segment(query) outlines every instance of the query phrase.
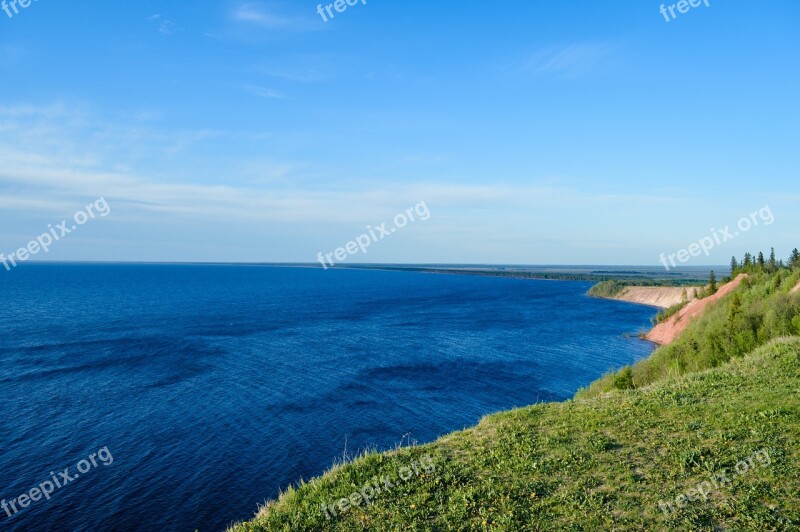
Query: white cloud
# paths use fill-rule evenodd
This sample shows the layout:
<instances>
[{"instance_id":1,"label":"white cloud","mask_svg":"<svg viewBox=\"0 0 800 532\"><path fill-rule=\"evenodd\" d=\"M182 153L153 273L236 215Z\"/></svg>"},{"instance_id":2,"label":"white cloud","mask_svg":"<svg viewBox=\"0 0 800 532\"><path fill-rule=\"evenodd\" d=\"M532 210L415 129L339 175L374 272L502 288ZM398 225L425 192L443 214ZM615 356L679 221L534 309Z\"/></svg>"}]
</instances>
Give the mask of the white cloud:
<instances>
[{"instance_id":1,"label":"white cloud","mask_svg":"<svg viewBox=\"0 0 800 532\"><path fill-rule=\"evenodd\" d=\"M3 122L11 129L0 137L0 223L6 231L24 231L21 220L28 219L33 226L66 216L102 195L114 209L113 224L117 245L127 238L141 239L142 246L123 255L135 259L197 257L174 250L151 256L145 243L154 235L166 241L189 238L214 259L214 249L227 246L246 235L270 235L289 249L310 247L348 235L356 228L385 221L423 200L435 217L421 229L410 230L404 247L419 260L430 260L449 248L453 257L477 257L503 248L525 256L527 247L548 235L568 241L587 240L614 233L613 222L604 214L624 211L630 219L645 220L655 210L668 211L685 198L591 192L558 183L461 183L422 179L365 181L349 179L344 175L332 182L307 177L315 173L314 164L274 160L265 156L259 161L246 161L234 156L222 161L222 172L196 180L191 173L203 167L193 159L208 141L240 139L224 132L188 131L175 132L137 127L129 129L51 106L0 109L0 114L16 117ZM175 163L190 175L172 175L167 166L140 164L162 158L177 137L186 141L186 151L175 154ZM272 259L293 260L305 257L281 248ZM427 247L416 250L414 240ZM586 227L587 215L594 225Z\"/></svg>"},{"instance_id":2,"label":"white cloud","mask_svg":"<svg viewBox=\"0 0 800 532\"><path fill-rule=\"evenodd\" d=\"M173 22L164 18L161 14L155 14L147 18L151 21L155 23L159 32L163 35L170 35L174 34L177 28L176 24Z\"/></svg>"},{"instance_id":3,"label":"white cloud","mask_svg":"<svg viewBox=\"0 0 800 532\"><path fill-rule=\"evenodd\" d=\"M282 13L277 4L261 2L248 2L236 6L231 13L231 18L237 22L274 30L303 31L318 29L318 25L313 25L311 19L302 18L289 15Z\"/></svg>"},{"instance_id":4,"label":"white cloud","mask_svg":"<svg viewBox=\"0 0 800 532\"><path fill-rule=\"evenodd\" d=\"M555 75L570 78L582 77L597 72L605 59L614 52L615 46L608 43L575 43L565 46L551 46L540 49L521 62L508 69L517 73L530 73L538 75Z\"/></svg>"},{"instance_id":5,"label":"white cloud","mask_svg":"<svg viewBox=\"0 0 800 532\"><path fill-rule=\"evenodd\" d=\"M275 90L270 88L253 85L245 85L240 87L244 91L248 93L262 98L277 99L286 99L286 96L279 92Z\"/></svg>"}]
</instances>

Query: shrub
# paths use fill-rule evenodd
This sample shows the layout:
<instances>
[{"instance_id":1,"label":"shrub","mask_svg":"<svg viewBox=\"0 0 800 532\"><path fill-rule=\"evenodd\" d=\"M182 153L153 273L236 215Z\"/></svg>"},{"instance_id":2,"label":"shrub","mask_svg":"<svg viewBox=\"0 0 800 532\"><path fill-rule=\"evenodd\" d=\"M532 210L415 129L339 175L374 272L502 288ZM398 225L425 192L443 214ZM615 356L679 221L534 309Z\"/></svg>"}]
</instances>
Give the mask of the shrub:
<instances>
[{"instance_id":1,"label":"shrub","mask_svg":"<svg viewBox=\"0 0 800 532\"><path fill-rule=\"evenodd\" d=\"M633 372L631 366L627 366L617 373L614 378L613 385L614 389L621 390L629 390L635 388L633 381Z\"/></svg>"},{"instance_id":2,"label":"shrub","mask_svg":"<svg viewBox=\"0 0 800 532\"><path fill-rule=\"evenodd\" d=\"M678 313L681 309L685 307L688 302L686 301L672 305L672 306L659 312L653 320L654 325L660 323L670 318L674 315Z\"/></svg>"},{"instance_id":3,"label":"shrub","mask_svg":"<svg viewBox=\"0 0 800 532\"><path fill-rule=\"evenodd\" d=\"M617 296L625 287L624 283L614 280L606 280L595 285L589 290L588 295L596 297L604 297L609 298Z\"/></svg>"}]
</instances>

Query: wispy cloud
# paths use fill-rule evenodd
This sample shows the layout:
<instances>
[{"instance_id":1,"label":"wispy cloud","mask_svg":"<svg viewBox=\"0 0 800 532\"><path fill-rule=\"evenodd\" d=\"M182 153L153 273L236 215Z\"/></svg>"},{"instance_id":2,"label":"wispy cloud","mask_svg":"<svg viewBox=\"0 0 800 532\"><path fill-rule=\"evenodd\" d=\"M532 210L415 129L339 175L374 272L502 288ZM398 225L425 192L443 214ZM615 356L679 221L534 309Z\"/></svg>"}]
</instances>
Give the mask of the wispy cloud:
<instances>
[{"instance_id":1,"label":"wispy cloud","mask_svg":"<svg viewBox=\"0 0 800 532\"><path fill-rule=\"evenodd\" d=\"M525 73L539 75L552 75L570 78L577 78L592 74L598 71L604 62L615 50L615 46L609 43L575 43L565 46L550 46L537 51L522 61L506 69L518 73Z\"/></svg>"},{"instance_id":2,"label":"wispy cloud","mask_svg":"<svg viewBox=\"0 0 800 532\"><path fill-rule=\"evenodd\" d=\"M121 124L100 113L72 112L72 105L0 108L0 230L0 248L15 249L44 224L58 220L101 196L114 206L114 216L91 238L105 238L102 247L76 239L66 259L96 260L308 260L330 241L337 242L369 223L378 223L423 199L435 214L435 221L416 232L411 229L379 255L370 256L370 261L388 261L529 262L552 260L535 252L544 246L548 253L566 249L579 258L585 244L618 233L617 218L624 217L630 250L656 233L663 213L673 212L692 198L581 186L575 183L545 181L472 183L462 180L412 175L406 179L348 177L348 166L334 169L335 178L312 158L286 160L279 149L273 157L264 148L272 134L202 130L171 130L157 124L133 124L120 113ZM561 232L550 237L554 226Z\"/></svg>"},{"instance_id":3,"label":"wispy cloud","mask_svg":"<svg viewBox=\"0 0 800 532\"><path fill-rule=\"evenodd\" d=\"M5 122L11 129L0 140L0 204L6 209L33 207L42 210L61 210L75 198L105 197L127 203L134 211L195 220L269 220L277 222L360 222L381 217L386 213L423 198L444 208L462 209L526 211L532 209L583 208L587 205L657 204L681 199L656 196L597 193L578 190L566 186L515 184L467 185L443 181L371 182L344 180L331 187L325 184L303 187L303 172L315 172L309 164L274 160L242 166L242 161L231 161L230 174L210 178L208 183L184 183L180 177L165 175L162 167L155 176L142 171L139 161L161 157L170 151L165 145L204 142L218 138L226 133L200 130L172 132L126 128L95 121L87 114L72 115L60 105L41 107L0 108L0 116L15 117ZM42 128L41 123L50 123L54 114L59 117L57 126ZM125 152L118 149L119 139L125 139ZM194 152L186 152L187 163Z\"/></svg>"},{"instance_id":4,"label":"wispy cloud","mask_svg":"<svg viewBox=\"0 0 800 532\"><path fill-rule=\"evenodd\" d=\"M347 58L325 50L318 50L313 52L295 53L283 56L274 56L265 61L253 65L242 70L251 75L265 76L298 83L316 83L333 79L345 75L350 75L357 67Z\"/></svg>"},{"instance_id":5,"label":"wispy cloud","mask_svg":"<svg viewBox=\"0 0 800 532\"><path fill-rule=\"evenodd\" d=\"M253 85L244 85L239 87L242 90L248 93L262 98L279 99L286 99L287 97L281 93L275 90L270 88Z\"/></svg>"},{"instance_id":6,"label":"wispy cloud","mask_svg":"<svg viewBox=\"0 0 800 532\"><path fill-rule=\"evenodd\" d=\"M174 34L177 28L176 24L173 22L164 18L161 14L155 14L147 18L156 25L158 31L163 35L170 35Z\"/></svg>"},{"instance_id":7,"label":"wispy cloud","mask_svg":"<svg viewBox=\"0 0 800 532\"><path fill-rule=\"evenodd\" d=\"M285 13L285 9L280 4L260 2L248 2L236 6L231 13L231 17L234 21L267 29L275 30L296 31L306 31L314 29L318 29L319 25L312 24L311 19L294 16Z\"/></svg>"},{"instance_id":8,"label":"wispy cloud","mask_svg":"<svg viewBox=\"0 0 800 532\"><path fill-rule=\"evenodd\" d=\"M302 70L301 69L291 70L276 70L268 71L267 75L274 77L297 82L310 83L323 81L329 79L330 75L320 71L312 69Z\"/></svg>"},{"instance_id":9,"label":"wispy cloud","mask_svg":"<svg viewBox=\"0 0 800 532\"><path fill-rule=\"evenodd\" d=\"M26 49L14 44L5 44L0 46L0 68L1 68L10 64L19 62L27 53Z\"/></svg>"}]
</instances>

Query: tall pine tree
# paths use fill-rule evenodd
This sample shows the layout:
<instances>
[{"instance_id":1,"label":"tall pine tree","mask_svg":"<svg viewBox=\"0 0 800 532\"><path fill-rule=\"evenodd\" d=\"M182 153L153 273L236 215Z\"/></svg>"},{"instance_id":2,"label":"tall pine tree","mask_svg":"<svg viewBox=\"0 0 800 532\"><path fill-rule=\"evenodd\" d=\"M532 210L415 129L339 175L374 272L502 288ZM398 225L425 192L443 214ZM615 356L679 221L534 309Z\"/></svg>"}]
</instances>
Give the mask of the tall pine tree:
<instances>
[{"instance_id":1,"label":"tall pine tree","mask_svg":"<svg viewBox=\"0 0 800 532\"><path fill-rule=\"evenodd\" d=\"M731 270L731 277L734 277L737 273L739 269L739 265L737 260L735 256L733 256L731 260L730 268Z\"/></svg>"},{"instance_id":2,"label":"tall pine tree","mask_svg":"<svg viewBox=\"0 0 800 532\"><path fill-rule=\"evenodd\" d=\"M790 268L795 269L800 268L800 250L794 248L790 256L789 263Z\"/></svg>"},{"instance_id":3,"label":"tall pine tree","mask_svg":"<svg viewBox=\"0 0 800 532\"><path fill-rule=\"evenodd\" d=\"M715 272L713 270L710 272L709 279L709 290L712 295L716 293L717 291L717 284Z\"/></svg>"}]
</instances>

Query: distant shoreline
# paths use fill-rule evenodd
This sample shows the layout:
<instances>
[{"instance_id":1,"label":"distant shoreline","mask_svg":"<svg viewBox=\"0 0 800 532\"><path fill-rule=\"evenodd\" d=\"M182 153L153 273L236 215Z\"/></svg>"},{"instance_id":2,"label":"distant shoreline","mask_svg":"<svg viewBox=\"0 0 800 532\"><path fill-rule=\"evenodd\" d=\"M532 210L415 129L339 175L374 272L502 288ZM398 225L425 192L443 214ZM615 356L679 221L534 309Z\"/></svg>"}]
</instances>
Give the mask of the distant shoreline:
<instances>
[{"instance_id":1,"label":"distant shoreline","mask_svg":"<svg viewBox=\"0 0 800 532\"><path fill-rule=\"evenodd\" d=\"M613 296L591 296L595 297L654 307L660 309L667 309L683 301L683 292L685 289L690 302L693 298L691 289L695 288L699 290L703 288L702 284L675 287L667 286L660 287L638 286L632 286L626 287L620 294Z\"/></svg>"},{"instance_id":2,"label":"distant shoreline","mask_svg":"<svg viewBox=\"0 0 800 532\"><path fill-rule=\"evenodd\" d=\"M707 278L709 269L700 269L683 272L665 273L662 268L656 267L604 266L513 266L464 265L452 266L428 265L402 265L382 264L352 265L338 265L331 269L400 271L424 273L497 277L524 279L595 282L612 280L644 286L669 287L695 286ZM315 267L312 265L287 265L282 266Z\"/></svg>"},{"instance_id":3,"label":"distant shoreline","mask_svg":"<svg viewBox=\"0 0 800 532\"><path fill-rule=\"evenodd\" d=\"M517 265L495 264L449 264L431 263L423 264L401 263L357 263L355 264L338 264L328 270L344 269L363 270L398 271L466 275L473 275L552 280L570 280L599 282L605 280L616 280L628 282L643 281L647 284L655 281L661 283L676 283L671 286L680 286L689 282L706 280L711 270L724 271L727 267L700 267L684 268L667 272L659 266L579 265ZM235 266L322 269L318 263L285 262L227 262L205 261L28 261L23 265L30 266L78 265L111 266L134 265L151 266Z\"/></svg>"}]
</instances>

